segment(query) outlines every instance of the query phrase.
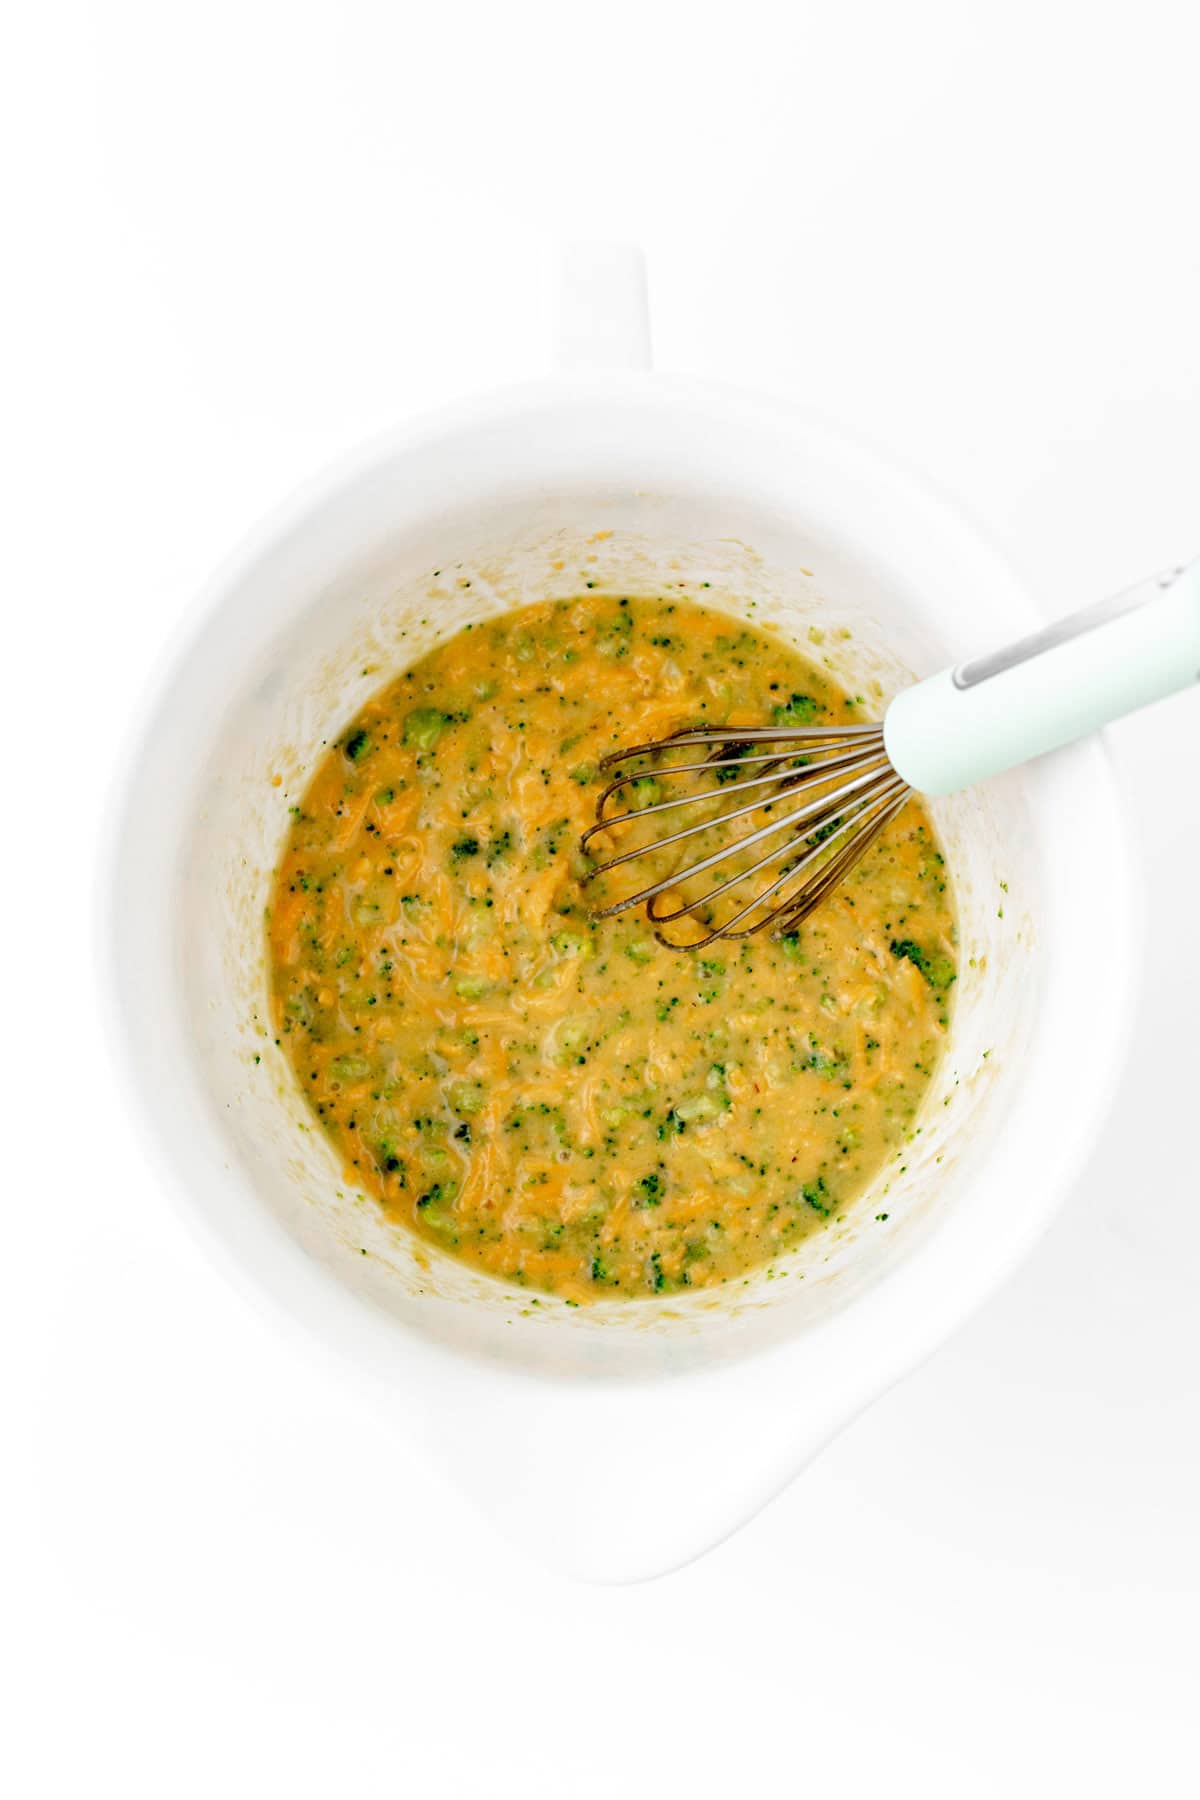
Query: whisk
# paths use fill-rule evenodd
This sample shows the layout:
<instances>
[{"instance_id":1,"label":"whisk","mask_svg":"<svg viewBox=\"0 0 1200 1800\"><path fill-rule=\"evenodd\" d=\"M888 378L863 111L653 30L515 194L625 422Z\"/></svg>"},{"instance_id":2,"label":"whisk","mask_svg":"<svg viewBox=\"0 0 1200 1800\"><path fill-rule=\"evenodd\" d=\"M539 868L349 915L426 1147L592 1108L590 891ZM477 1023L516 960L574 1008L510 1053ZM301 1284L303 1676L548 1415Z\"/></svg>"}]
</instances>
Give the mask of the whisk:
<instances>
[{"instance_id":1,"label":"whisk","mask_svg":"<svg viewBox=\"0 0 1200 1800\"><path fill-rule=\"evenodd\" d=\"M701 727L630 746L602 759L605 771L628 765L600 794L596 822L580 839L583 852L601 834L636 835L633 847L618 850L583 878L589 884L650 855L666 873L592 913L603 918L643 905L660 941L687 950L768 931L784 937L819 906L855 866L915 793L932 797L952 793L1061 746L1200 679L1200 560L1155 576L1006 647L933 676L895 696L881 724ZM616 813L608 810L613 797L641 781L668 797ZM675 940L661 930L686 918L697 935ZM660 837L645 828L661 816L675 828Z\"/></svg>"}]
</instances>

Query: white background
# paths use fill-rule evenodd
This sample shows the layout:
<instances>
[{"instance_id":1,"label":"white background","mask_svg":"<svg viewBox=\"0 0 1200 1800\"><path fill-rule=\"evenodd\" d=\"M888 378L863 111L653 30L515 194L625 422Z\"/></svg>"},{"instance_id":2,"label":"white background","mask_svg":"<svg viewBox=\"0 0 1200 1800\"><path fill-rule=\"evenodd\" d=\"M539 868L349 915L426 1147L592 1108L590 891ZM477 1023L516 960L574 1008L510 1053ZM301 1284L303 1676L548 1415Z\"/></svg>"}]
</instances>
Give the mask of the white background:
<instances>
[{"instance_id":1,"label":"white background","mask_svg":"<svg viewBox=\"0 0 1200 1800\"><path fill-rule=\"evenodd\" d=\"M47 1796L580 1796L680 1794L1196 1795L1199 1562L1200 1180L1197 1175L1200 694L1188 693L1113 732L1148 881L1145 990L1121 1095L1079 1190L1035 1258L964 1333L848 1431L766 1515L691 1569L640 1589L582 1589L530 1567L407 1457L389 1422L224 1288L162 1202L111 1083L92 998L90 872L113 744L173 617L227 545L316 464L414 409L542 368L554 250L571 235L637 238L648 248L658 362L786 392L850 422L960 498L1057 612L1200 549L1200 146L1194 0L707 3L353 0L44 0L6 31L0 128L5 185L3 648L9 739L3 846L6 1151L0 1313L6 1388L0 1778L14 1800Z\"/></svg>"}]
</instances>

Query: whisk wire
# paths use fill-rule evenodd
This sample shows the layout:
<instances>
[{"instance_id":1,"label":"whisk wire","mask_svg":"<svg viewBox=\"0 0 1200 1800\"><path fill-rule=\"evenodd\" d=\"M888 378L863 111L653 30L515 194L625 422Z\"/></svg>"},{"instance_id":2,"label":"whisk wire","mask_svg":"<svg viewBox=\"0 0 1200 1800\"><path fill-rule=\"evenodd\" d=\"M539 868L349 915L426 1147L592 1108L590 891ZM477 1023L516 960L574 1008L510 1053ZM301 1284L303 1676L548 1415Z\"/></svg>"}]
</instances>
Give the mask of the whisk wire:
<instances>
[{"instance_id":1,"label":"whisk wire","mask_svg":"<svg viewBox=\"0 0 1200 1800\"><path fill-rule=\"evenodd\" d=\"M806 726L786 725L750 727L716 727L688 728L661 738L608 753L600 762L601 769L614 766L621 761L644 755L657 754L667 749L713 744L730 746L743 743L773 742L778 743L803 741L809 749L826 742L879 735L881 728L874 723L841 726Z\"/></svg>"},{"instance_id":2,"label":"whisk wire","mask_svg":"<svg viewBox=\"0 0 1200 1800\"><path fill-rule=\"evenodd\" d=\"M802 839L809 846L803 855L793 861L760 893L753 896L730 917L699 940L689 940L685 948L700 948L717 938L743 938L761 933L775 920L791 913L795 899L786 897L753 925L741 928L742 921L764 907L776 895L828 854L830 847L866 815L873 816L879 807L890 802L895 792L894 783L883 781L855 799L833 823L834 827L816 843ZM795 856L796 844L794 840L779 847L694 900L670 912L659 911L653 894L646 903L647 918L657 927L694 914L781 856ZM661 942L670 942L656 930Z\"/></svg>"},{"instance_id":3,"label":"whisk wire","mask_svg":"<svg viewBox=\"0 0 1200 1800\"><path fill-rule=\"evenodd\" d=\"M809 830L816 830L830 815L829 796L819 796L812 801L737 837L682 871L670 874L651 886L596 912L595 917L612 916L679 884L680 880L702 874L728 858L732 851L745 851L775 832L807 822ZM654 841L652 848L661 850L775 804L775 800L791 794L805 783L782 787L772 801L755 800L711 820L707 819ZM646 853L648 846L640 845L614 857L584 877L584 884ZM876 781L883 772L874 758L872 765L838 790L839 798L850 796L865 785ZM631 819L642 819L656 809L648 808L605 822L610 826ZM751 871L742 871L742 878Z\"/></svg>"},{"instance_id":4,"label":"whisk wire","mask_svg":"<svg viewBox=\"0 0 1200 1800\"><path fill-rule=\"evenodd\" d=\"M658 814L695 804L700 796L687 794L606 817L601 814L608 797L627 780L644 778L640 776L622 778L605 789L599 799L597 822L583 834L579 844L584 851L593 836L634 820L643 821ZM725 799L772 784L776 787L776 798L790 792L805 779L804 771L797 769L795 784L783 782L777 773L769 772L744 781L726 784L720 796ZM871 749L812 766L814 772L819 768L823 774L851 773L882 761L881 752ZM657 842L659 849L711 828L708 821L701 821ZM760 809L764 804L763 799L756 799L723 816L722 822L727 823ZM642 847L614 857L606 866L612 868L643 853ZM693 765L695 771L707 771L717 766L736 766L730 762ZM774 770L790 759L771 759ZM654 772L656 780L660 774L675 773L674 768ZM707 797L716 797L713 789Z\"/></svg>"},{"instance_id":5,"label":"whisk wire","mask_svg":"<svg viewBox=\"0 0 1200 1800\"><path fill-rule=\"evenodd\" d=\"M596 910L594 917L610 917L642 904L659 940L674 948L696 950L720 938L745 938L773 927L782 935L810 914L848 874L905 804L911 792L888 760L880 725L699 728L623 749L606 756L599 765L605 770L636 761L643 765L618 775L599 796L595 823L580 838L583 851L599 834L690 807L703 807L700 820L611 856L583 877L586 883L603 877L641 857L670 850L708 832L727 833L719 847ZM644 778L678 780L692 777L688 791L607 816L605 810L613 794ZM707 932L681 943L664 935L662 928L686 917L695 920L727 896L733 896L734 912L723 918L704 917ZM766 887L743 900L733 892L784 858L785 865ZM735 866L714 885L690 894L696 881L734 858ZM699 761L664 761L674 750L709 747L711 753ZM747 864L746 854L780 831L790 834ZM670 889L680 892L681 903L665 910L657 903ZM762 823L742 832L730 829L757 813L767 815ZM803 801L772 817L773 810L798 798Z\"/></svg>"},{"instance_id":6,"label":"whisk wire","mask_svg":"<svg viewBox=\"0 0 1200 1800\"><path fill-rule=\"evenodd\" d=\"M808 889L800 897L780 910L780 932L785 935L816 909L834 888L841 883L907 802L911 790L901 783L899 792L885 805L868 825L846 844L824 867Z\"/></svg>"}]
</instances>

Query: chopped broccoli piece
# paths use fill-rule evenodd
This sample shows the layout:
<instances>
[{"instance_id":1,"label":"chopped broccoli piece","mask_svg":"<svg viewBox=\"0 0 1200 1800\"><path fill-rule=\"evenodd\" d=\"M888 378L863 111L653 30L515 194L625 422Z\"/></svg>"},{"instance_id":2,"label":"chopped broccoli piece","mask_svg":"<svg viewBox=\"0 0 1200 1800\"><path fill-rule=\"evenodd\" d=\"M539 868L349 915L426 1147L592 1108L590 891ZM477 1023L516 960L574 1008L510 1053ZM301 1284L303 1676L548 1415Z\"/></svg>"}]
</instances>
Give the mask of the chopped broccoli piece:
<instances>
[{"instance_id":1,"label":"chopped broccoli piece","mask_svg":"<svg viewBox=\"0 0 1200 1800\"><path fill-rule=\"evenodd\" d=\"M818 701L813 697L800 693L793 693L786 704L774 706L773 719L776 724L810 724L822 710Z\"/></svg>"},{"instance_id":2,"label":"chopped broccoli piece","mask_svg":"<svg viewBox=\"0 0 1200 1800\"><path fill-rule=\"evenodd\" d=\"M335 1079L341 1081L352 1081L362 1079L370 1074L371 1065L366 1057L358 1055L343 1055L333 1059L329 1066L329 1073Z\"/></svg>"},{"instance_id":3,"label":"chopped broccoli piece","mask_svg":"<svg viewBox=\"0 0 1200 1800\"><path fill-rule=\"evenodd\" d=\"M656 804L662 797L662 786L653 776L643 776L631 784L630 795L632 805L639 809Z\"/></svg>"},{"instance_id":4,"label":"chopped broccoli piece","mask_svg":"<svg viewBox=\"0 0 1200 1800\"><path fill-rule=\"evenodd\" d=\"M678 1103L674 1110L678 1120L685 1124L704 1123L719 1117L727 1103L713 1093L706 1092L699 1095L686 1098Z\"/></svg>"},{"instance_id":5,"label":"chopped broccoli piece","mask_svg":"<svg viewBox=\"0 0 1200 1800\"><path fill-rule=\"evenodd\" d=\"M801 1197L813 1210L823 1217L827 1217L832 1209L824 1177L818 1177L817 1181L804 1184L801 1189Z\"/></svg>"},{"instance_id":6,"label":"chopped broccoli piece","mask_svg":"<svg viewBox=\"0 0 1200 1800\"><path fill-rule=\"evenodd\" d=\"M563 931L551 935L551 946L562 957L589 957L594 953L591 941L576 933Z\"/></svg>"},{"instance_id":7,"label":"chopped broccoli piece","mask_svg":"<svg viewBox=\"0 0 1200 1800\"><path fill-rule=\"evenodd\" d=\"M686 1129L686 1121L680 1116L680 1112L674 1106L659 1125L657 1129L657 1138L662 1140L671 1136L682 1134Z\"/></svg>"},{"instance_id":8,"label":"chopped broccoli piece","mask_svg":"<svg viewBox=\"0 0 1200 1800\"><path fill-rule=\"evenodd\" d=\"M638 1180L633 1187L633 1204L638 1207L648 1207L660 1205L664 1187L662 1175L656 1171L652 1171Z\"/></svg>"},{"instance_id":9,"label":"chopped broccoli piece","mask_svg":"<svg viewBox=\"0 0 1200 1800\"><path fill-rule=\"evenodd\" d=\"M956 980L956 971L953 959L943 954L930 955L912 940L892 940L889 947L892 955L902 960L910 960L935 992L944 992Z\"/></svg>"},{"instance_id":10,"label":"chopped broccoli piece","mask_svg":"<svg viewBox=\"0 0 1200 1800\"><path fill-rule=\"evenodd\" d=\"M718 783L723 784L740 779L746 772L738 767L737 763L748 753L750 746L747 742L722 745L720 761L714 765L714 773Z\"/></svg>"},{"instance_id":11,"label":"chopped broccoli piece","mask_svg":"<svg viewBox=\"0 0 1200 1800\"><path fill-rule=\"evenodd\" d=\"M404 741L407 747L423 750L432 749L445 727L453 722L451 716L433 708L417 708L408 714L404 728Z\"/></svg>"}]
</instances>

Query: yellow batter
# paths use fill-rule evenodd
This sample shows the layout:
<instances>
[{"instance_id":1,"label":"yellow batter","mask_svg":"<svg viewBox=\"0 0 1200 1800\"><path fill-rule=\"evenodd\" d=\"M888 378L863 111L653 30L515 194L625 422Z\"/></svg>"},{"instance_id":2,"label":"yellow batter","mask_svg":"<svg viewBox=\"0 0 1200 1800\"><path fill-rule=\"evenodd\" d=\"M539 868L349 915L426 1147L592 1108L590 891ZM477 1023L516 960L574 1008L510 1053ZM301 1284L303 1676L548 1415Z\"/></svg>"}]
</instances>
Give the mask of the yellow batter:
<instances>
[{"instance_id":1,"label":"yellow batter","mask_svg":"<svg viewBox=\"0 0 1200 1800\"><path fill-rule=\"evenodd\" d=\"M373 698L326 755L293 818L268 913L275 1028L308 1101L345 1160L346 1177L426 1240L502 1278L577 1301L661 1294L723 1282L777 1256L848 1207L910 1130L944 1042L955 963L954 917L943 859L923 810L912 802L835 896L785 941L759 937L686 956L662 947L637 913L593 923L588 908L616 895L580 889L579 835L592 822L605 752L692 724L853 721L860 711L817 667L777 639L684 600L632 600L588 594L469 626ZM656 798L652 781L634 803Z\"/></svg>"}]
</instances>

